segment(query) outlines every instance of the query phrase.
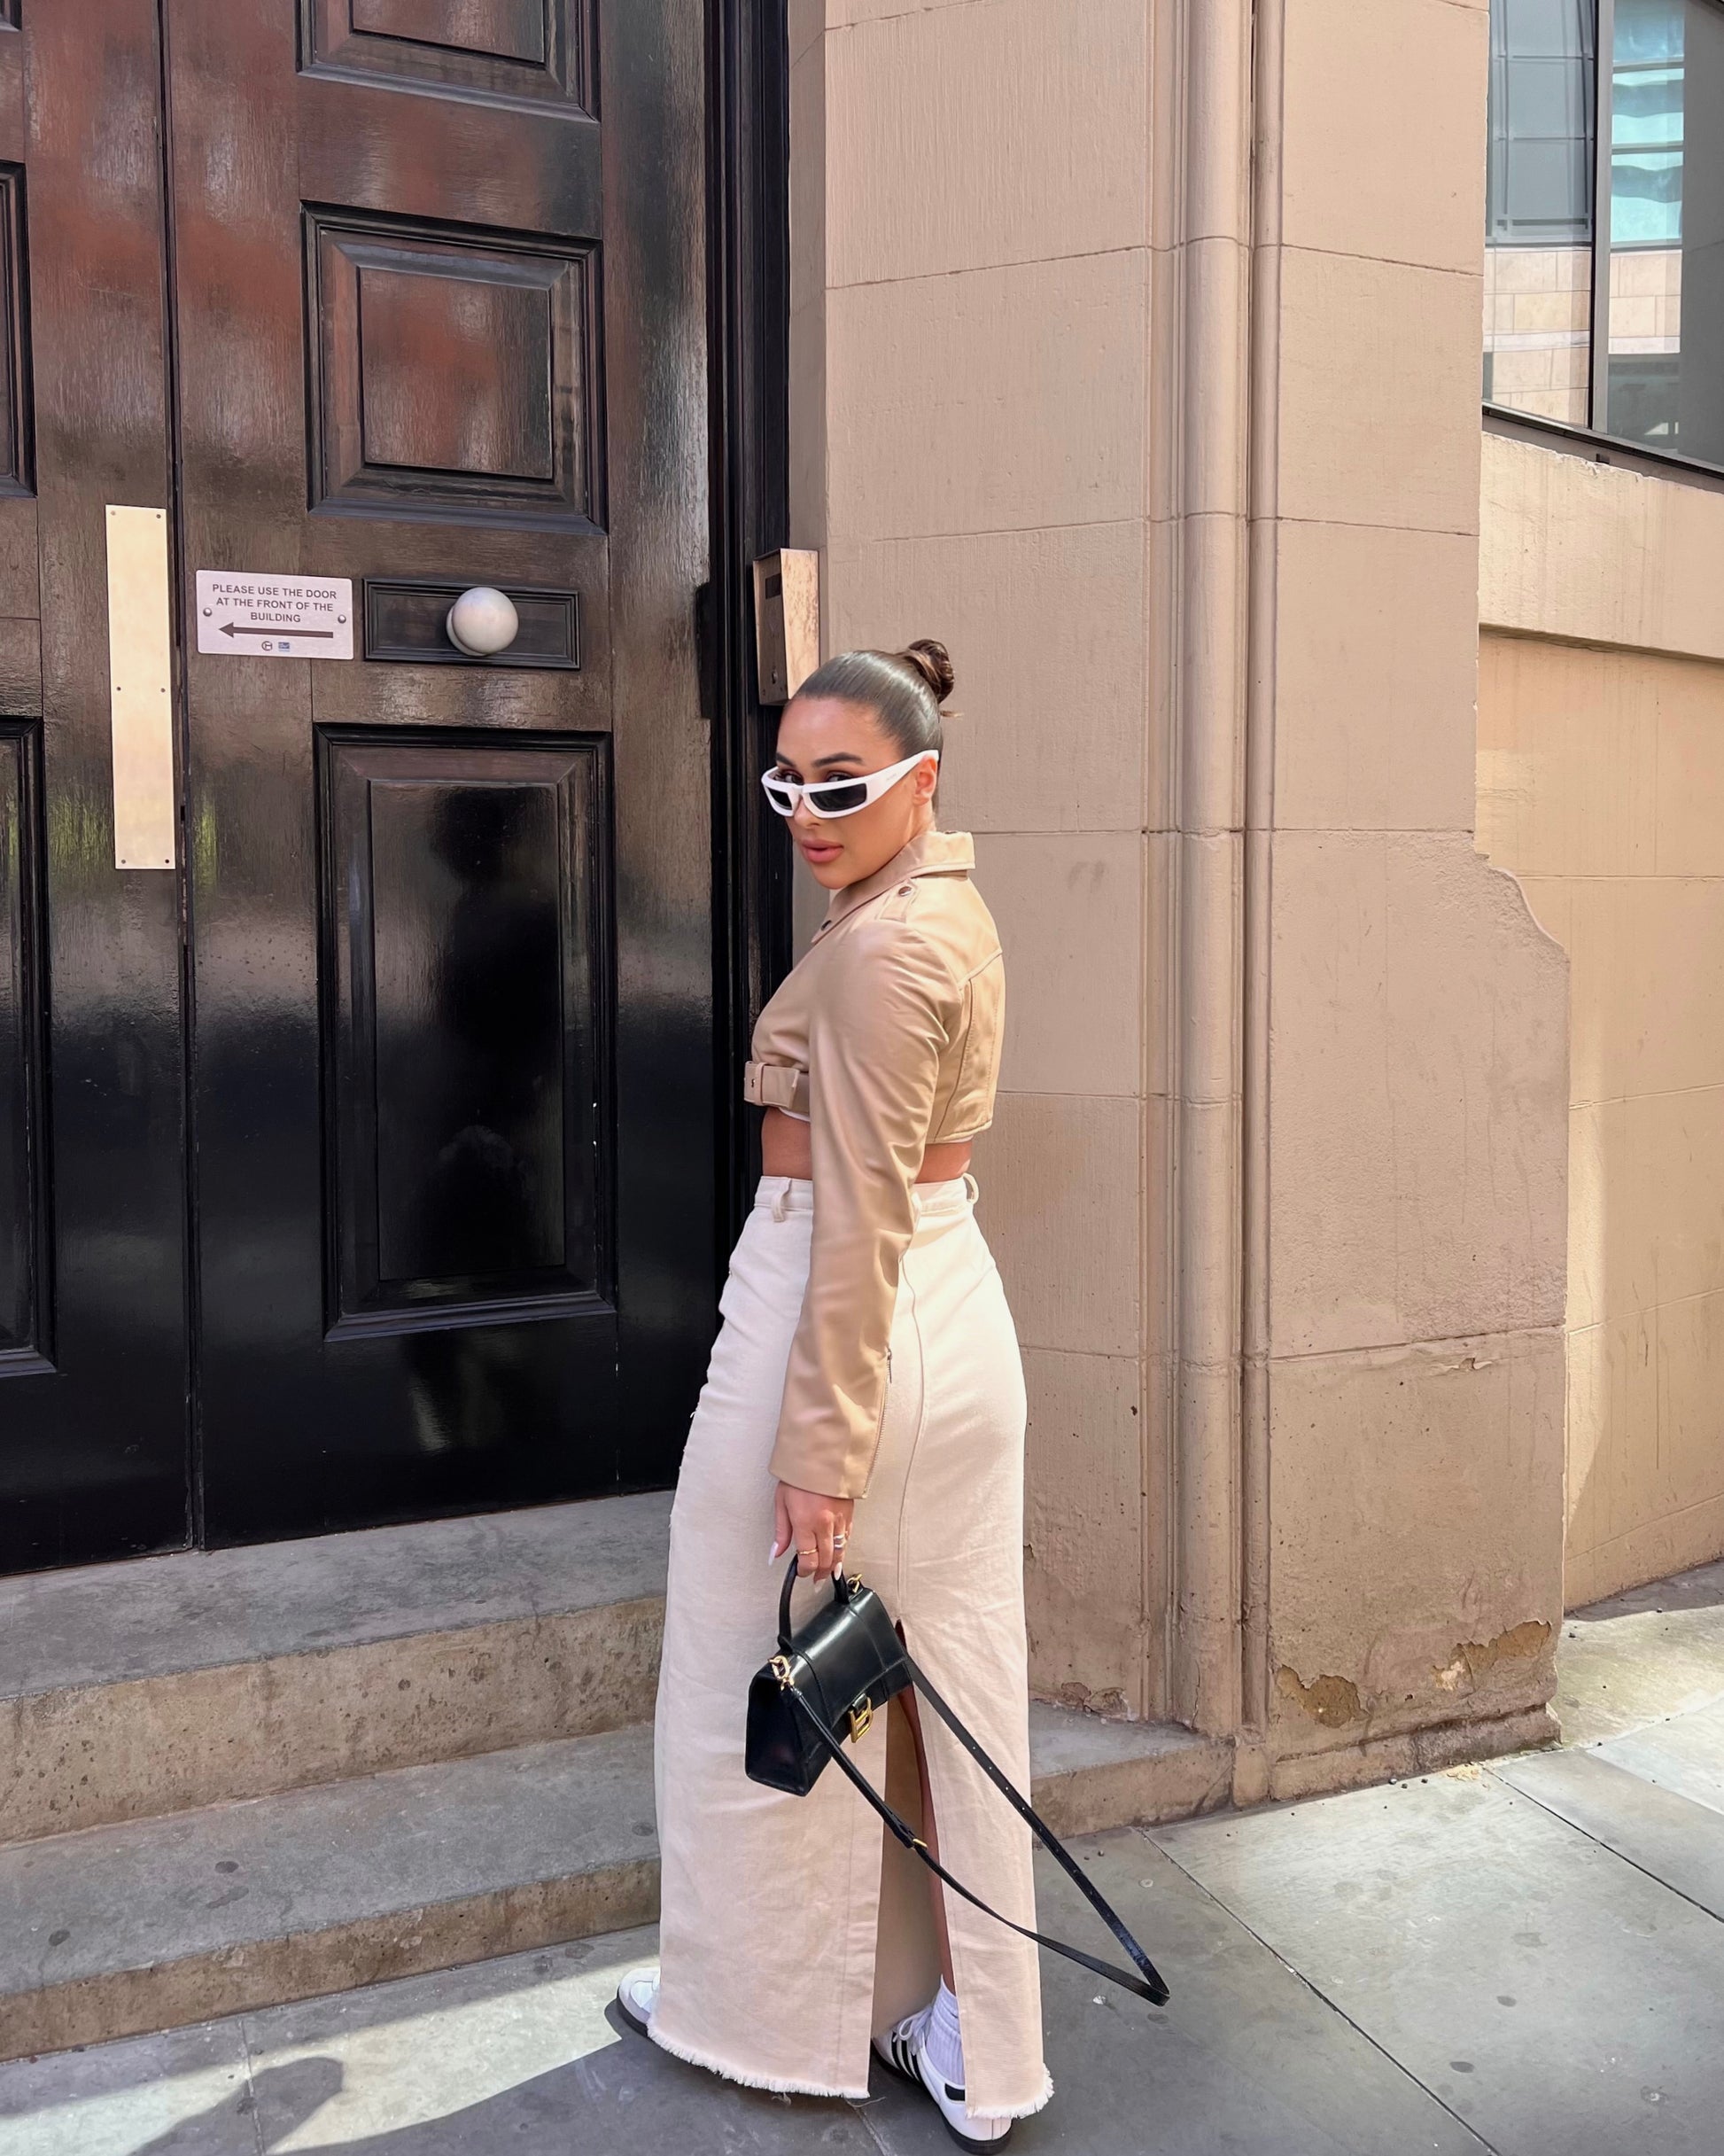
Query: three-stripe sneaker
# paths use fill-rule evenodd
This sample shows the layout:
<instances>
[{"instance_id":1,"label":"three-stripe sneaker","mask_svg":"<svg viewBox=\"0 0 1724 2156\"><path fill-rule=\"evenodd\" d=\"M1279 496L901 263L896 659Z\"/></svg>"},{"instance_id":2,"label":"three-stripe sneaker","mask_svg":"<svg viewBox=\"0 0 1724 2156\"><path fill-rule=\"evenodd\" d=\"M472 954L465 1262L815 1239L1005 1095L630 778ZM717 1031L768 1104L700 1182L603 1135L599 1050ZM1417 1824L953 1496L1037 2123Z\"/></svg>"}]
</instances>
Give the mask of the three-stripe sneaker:
<instances>
[{"instance_id":1,"label":"three-stripe sneaker","mask_svg":"<svg viewBox=\"0 0 1724 2156\"><path fill-rule=\"evenodd\" d=\"M630 1971L620 1980L616 1995L617 2006L624 2018L638 2034L647 2036L659 1985L659 1971L656 1965L648 1965Z\"/></svg>"},{"instance_id":2,"label":"three-stripe sneaker","mask_svg":"<svg viewBox=\"0 0 1724 2156\"><path fill-rule=\"evenodd\" d=\"M1011 2119L975 2121L966 2114L964 2087L946 2082L935 2069L928 2058L922 2032L927 2008L902 2019L884 2038L874 2038L874 2049L882 2062L903 2078L923 2090L935 2103L951 2136L962 2148L987 2151L999 2147L1009 2137L1013 2122Z\"/></svg>"}]
</instances>

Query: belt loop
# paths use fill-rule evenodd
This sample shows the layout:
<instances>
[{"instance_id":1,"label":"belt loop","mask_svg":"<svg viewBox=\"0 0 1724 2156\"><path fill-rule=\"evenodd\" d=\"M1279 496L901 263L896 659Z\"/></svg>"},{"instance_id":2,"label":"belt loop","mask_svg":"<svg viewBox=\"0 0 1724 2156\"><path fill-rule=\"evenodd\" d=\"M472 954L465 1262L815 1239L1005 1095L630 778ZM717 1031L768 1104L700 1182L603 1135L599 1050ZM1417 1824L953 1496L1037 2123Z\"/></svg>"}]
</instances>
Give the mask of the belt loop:
<instances>
[{"instance_id":1,"label":"belt loop","mask_svg":"<svg viewBox=\"0 0 1724 2156\"><path fill-rule=\"evenodd\" d=\"M788 1216L791 1188L789 1179L780 1179L780 1188L774 1198L772 1210L774 1220L781 1223Z\"/></svg>"},{"instance_id":2,"label":"belt loop","mask_svg":"<svg viewBox=\"0 0 1724 2156\"><path fill-rule=\"evenodd\" d=\"M980 1200L979 1184L973 1172L967 1170L962 1178L972 1206Z\"/></svg>"}]
</instances>

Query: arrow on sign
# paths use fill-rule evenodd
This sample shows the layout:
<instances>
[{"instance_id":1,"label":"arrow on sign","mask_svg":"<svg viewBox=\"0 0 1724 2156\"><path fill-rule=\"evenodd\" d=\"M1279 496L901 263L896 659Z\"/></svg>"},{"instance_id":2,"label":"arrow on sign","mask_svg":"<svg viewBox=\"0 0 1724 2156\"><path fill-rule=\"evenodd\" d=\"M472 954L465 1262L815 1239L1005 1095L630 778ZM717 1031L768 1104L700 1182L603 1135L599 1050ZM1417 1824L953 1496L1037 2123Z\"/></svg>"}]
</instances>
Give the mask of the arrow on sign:
<instances>
[{"instance_id":1,"label":"arrow on sign","mask_svg":"<svg viewBox=\"0 0 1724 2156\"><path fill-rule=\"evenodd\" d=\"M220 632L230 638L242 634L299 640L313 638L333 639L336 634L334 630L245 627L229 622L219 625Z\"/></svg>"}]
</instances>

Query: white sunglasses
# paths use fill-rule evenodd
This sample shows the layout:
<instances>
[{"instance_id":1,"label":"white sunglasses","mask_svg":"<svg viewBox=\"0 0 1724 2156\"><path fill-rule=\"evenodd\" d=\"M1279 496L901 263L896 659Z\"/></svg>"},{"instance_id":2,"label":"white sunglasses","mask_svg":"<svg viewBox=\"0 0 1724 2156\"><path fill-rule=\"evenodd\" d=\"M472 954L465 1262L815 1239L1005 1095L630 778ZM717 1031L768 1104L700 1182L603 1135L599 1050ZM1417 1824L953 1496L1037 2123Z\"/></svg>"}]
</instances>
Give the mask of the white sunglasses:
<instances>
[{"instance_id":1,"label":"white sunglasses","mask_svg":"<svg viewBox=\"0 0 1724 2156\"><path fill-rule=\"evenodd\" d=\"M786 819L793 815L799 801L804 802L812 814L827 821L855 813L875 800L924 760L939 761L938 751L922 751L874 774L804 783L786 778L774 768L762 774L762 785L773 807Z\"/></svg>"}]
</instances>

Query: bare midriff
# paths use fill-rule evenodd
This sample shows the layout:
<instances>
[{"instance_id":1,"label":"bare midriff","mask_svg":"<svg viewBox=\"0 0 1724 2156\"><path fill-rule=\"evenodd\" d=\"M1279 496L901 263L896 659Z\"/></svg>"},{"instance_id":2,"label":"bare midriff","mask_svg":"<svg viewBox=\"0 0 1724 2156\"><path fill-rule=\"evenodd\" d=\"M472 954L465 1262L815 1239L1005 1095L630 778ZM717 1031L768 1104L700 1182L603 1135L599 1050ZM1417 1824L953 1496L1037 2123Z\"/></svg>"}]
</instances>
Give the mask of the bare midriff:
<instances>
[{"instance_id":1,"label":"bare midriff","mask_svg":"<svg viewBox=\"0 0 1724 2156\"><path fill-rule=\"evenodd\" d=\"M763 1174L805 1180L812 1179L811 1125L776 1108L765 1109L762 1132ZM917 1181L932 1182L957 1179L968 1171L973 1148L971 1140L965 1140L932 1145L926 1149Z\"/></svg>"}]
</instances>

